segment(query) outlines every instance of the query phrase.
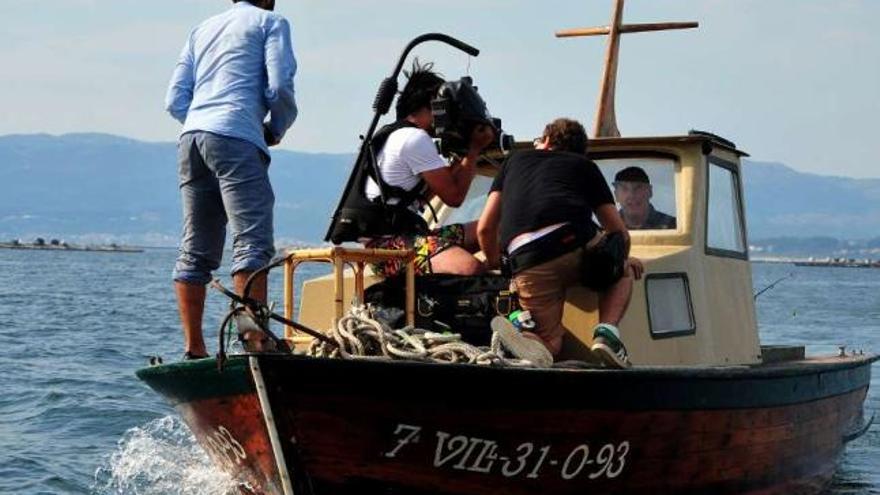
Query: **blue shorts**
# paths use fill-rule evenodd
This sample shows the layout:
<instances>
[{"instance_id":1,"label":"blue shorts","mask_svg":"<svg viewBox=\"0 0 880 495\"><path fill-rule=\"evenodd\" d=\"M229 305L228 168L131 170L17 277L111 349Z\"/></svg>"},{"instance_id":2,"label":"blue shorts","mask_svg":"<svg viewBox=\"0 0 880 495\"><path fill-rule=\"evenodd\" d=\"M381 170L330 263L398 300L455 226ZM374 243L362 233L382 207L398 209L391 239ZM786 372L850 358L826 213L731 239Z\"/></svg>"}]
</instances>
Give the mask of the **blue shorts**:
<instances>
[{"instance_id":1,"label":"blue shorts","mask_svg":"<svg viewBox=\"0 0 880 495\"><path fill-rule=\"evenodd\" d=\"M274 195L268 177L269 157L257 146L247 141L195 130L181 136L178 147L179 179L183 210L183 228L179 254L172 274L175 281L201 285L207 284L212 278L211 272L219 267L221 262L227 222L231 229L233 245L232 275L241 271L253 271L267 264L274 254L273 227Z\"/></svg>"}]
</instances>

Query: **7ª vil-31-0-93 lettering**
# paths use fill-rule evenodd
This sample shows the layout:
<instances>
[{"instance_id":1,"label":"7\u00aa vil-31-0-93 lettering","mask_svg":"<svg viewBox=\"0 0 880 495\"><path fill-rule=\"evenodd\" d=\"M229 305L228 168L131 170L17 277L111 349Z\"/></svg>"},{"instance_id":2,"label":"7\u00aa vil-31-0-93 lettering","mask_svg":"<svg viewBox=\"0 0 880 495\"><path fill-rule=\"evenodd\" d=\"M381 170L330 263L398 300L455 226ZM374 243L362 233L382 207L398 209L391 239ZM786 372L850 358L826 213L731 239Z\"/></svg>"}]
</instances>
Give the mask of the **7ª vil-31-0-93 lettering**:
<instances>
[{"instance_id":1,"label":"7\u00aa vil-31-0-93 lettering","mask_svg":"<svg viewBox=\"0 0 880 495\"><path fill-rule=\"evenodd\" d=\"M566 481L585 476L589 480L603 478L614 479L625 470L630 445L628 441L592 445L588 442L565 448L532 442L524 442L511 446L491 439L455 434L443 431L427 432L419 425L398 424L393 432L394 440L392 448L385 452L384 457L391 459L400 458L408 451L407 446L422 443L424 433L429 441L433 443L432 467L492 475L499 475L508 478L521 476L532 480L546 475L556 475Z\"/></svg>"}]
</instances>

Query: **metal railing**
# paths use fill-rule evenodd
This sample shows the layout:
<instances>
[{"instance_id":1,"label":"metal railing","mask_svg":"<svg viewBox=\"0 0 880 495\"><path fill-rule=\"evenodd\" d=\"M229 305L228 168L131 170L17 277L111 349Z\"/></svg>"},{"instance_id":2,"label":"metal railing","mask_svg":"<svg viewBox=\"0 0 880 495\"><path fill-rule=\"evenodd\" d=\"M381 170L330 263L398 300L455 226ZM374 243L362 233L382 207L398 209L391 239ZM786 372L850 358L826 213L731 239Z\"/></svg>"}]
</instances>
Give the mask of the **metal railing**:
<instances>
[{"instance_id":1,"label":"metal railing","mask_svg":"<svg viewBox=\"0 0 880 495\"><path fill-rule=\"evenodd\" d=\"M397 259L405 263L405 274L406 302L405 313L407 325L414 325L415 266L414 261L415 255L412 250L404 250L334 247L324 248L291 250L284 257L284 315L289 320L294 320L295 296L295 270L302 262L321 262L333 264L334 294L334 315L333 326L347 311L344 295L345 269L349 265L354 271L354 294L358 301L364 302L364 272L367 264ZM312 340L308 337L289 326L285 326L285 338L295 344L304 344Z\"/></svg>"}]
</instances>

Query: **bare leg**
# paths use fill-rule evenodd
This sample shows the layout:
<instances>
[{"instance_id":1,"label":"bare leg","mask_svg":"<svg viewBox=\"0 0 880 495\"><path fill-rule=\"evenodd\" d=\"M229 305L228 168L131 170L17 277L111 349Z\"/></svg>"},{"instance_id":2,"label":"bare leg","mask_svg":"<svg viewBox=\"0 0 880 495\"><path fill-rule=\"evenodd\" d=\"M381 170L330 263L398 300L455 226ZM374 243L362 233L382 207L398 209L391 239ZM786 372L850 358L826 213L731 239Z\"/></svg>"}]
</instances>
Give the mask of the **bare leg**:
<instances>
[{"instance_id":1,"label":"bare leg","mask_svg":"<svg viewBox=\"0 0 880 495\"><path fill-rule=\"evenodd\" d=\"M261 330L255 328L252 330L245 331L241 338L245 341L245 348L249 351L253 352L274 351L276 347ZM267 303L267 277L266 273L262 273L255 279L250 288L249 297L263 303ZM233 278L236 293L242 296L248 279L253 272L242 272L234 273Z\"/></svg>"},{"instance_id":2,"label":"bare leg","mask_svg":"<svg viewBox=\"0 0 880 495\"><path fill-rule=\"evenodd\" d=\"M464 230L464 243L463 248L472 254L480 251L480 248L477 236L477 222L476 221L463 224Z\"/></svg>"},{"instance_id":3,"label":"bare leg","mask_svg":"<svg viewBox=\"0 0 880 495\"><path fill-rule=\"evenodd\" d=\"M627 310L633 288L634 278L628 269L624 276L607 290L599 295L599 310L600 322L617 326Z\"/></svg>"},{"instance_id":4,"label":"bare leg","mask_svg":"<svg viewBox=\"0 0 880 495\"><path fill-rule=\"evenodd\" d=\"M435 255L430 260L431 268L433 273L443 273L461 275L475 275L485 272L485 265L463 248L458 246L452 246Z\"/></svg>"},{"instance_id":5,"label":"bare leg","mask_svg":"<svg viewBox=\"0 0 880 495\"><path fill-rule=\"evenodd\" d=\"M249 297L264 303L267 301L267 277L265 273L261 273L254 281L251 285ZM247 280L253 272L248 272L242 271L234 274L233 277L235 292L240 295L243 295L244 290Z\"/></svg>"},{"instance_id":6,"label":"bare leg","mask_svg":"<svg viewBox=\"0 0 880 495\"><path fill-rule=\"evenodd\" d=\"M184 350L194 356L205 356L207 352L202 331L202 318L204 310L206 291L205 286L190 284L182 282L175 282L175 290L178 302L178 307L184 334Z\"/></svg>"}]
</instances>

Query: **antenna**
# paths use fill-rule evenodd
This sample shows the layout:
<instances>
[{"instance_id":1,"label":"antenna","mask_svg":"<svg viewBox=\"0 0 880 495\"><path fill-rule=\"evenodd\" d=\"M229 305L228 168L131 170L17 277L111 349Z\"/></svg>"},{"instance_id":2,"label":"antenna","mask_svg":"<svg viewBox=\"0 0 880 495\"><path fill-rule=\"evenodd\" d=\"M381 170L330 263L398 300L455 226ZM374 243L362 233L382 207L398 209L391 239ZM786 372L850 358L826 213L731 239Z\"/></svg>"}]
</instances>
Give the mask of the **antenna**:
<instances>
[{"instance_id":1,"label":"antenna","mask_svg":"<svg viewBox=\"0 0 880 495\"><path fill-rule=\"evenodd\" d=\"M615 94L619 53L620 35L624 33L629 33L698 28L698 22L677 22L634 24L623 24L623 16L624 0L614 0L614 5L611 23L609 26L567 29L556 32L556 38L608 35L602 82L600 88L593 133L594 137L620 137L620 132L617 126L615 110Z\"/></svg>"}]
</instances>

